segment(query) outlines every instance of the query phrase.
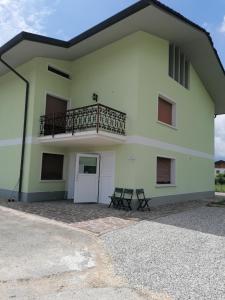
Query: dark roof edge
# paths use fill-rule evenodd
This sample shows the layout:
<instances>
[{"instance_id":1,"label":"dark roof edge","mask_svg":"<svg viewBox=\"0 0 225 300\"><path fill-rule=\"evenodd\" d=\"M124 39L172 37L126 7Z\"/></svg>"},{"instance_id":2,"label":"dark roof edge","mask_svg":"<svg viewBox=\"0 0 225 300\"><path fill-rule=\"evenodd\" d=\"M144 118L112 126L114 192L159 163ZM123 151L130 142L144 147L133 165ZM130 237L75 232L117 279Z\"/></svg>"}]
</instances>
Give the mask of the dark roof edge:
<instances>
[{"instance_id":1,"label":"dark roof edge","mask_svg":"<svg viewBox=\"0 0 225 300\"><path fill-rule=\"evenodd\" d=\"M59 39L51 38L44 36L36 34L26 33L28 32L23 32L24 35L26 40L33 41L38 41L42 43L45 43L50 45L63 47L65 48L69 47L69 43L66 41L61 40Z\"/></svg>"},{"instance_id":2,"label":"dark roof edge","mask_svg":"<svg viewBox=\"0 0 225 300\"><path fill-rule=\"evenodd\" d=\"M218 61L220 65L224 75L225 75L225 70L221 60L219 56L218 52L214 46L214 44L211 36L209 32L202 27L185 17L181 14L167 6L168 5L163 4L157 0L149 0L149 2L168 13L178 18L182 21L194 27L204 33L207 37L210 43Z\"/></svg>"},{"instance_id":3,"label":"dark roof edge","mask_svg":"<svg viewBox=\"0 0 225 300\"><path fill-rule=\"evenodd\" d=\"M0 54L1 56L9 50L24 40L37 42L51 45L56 46L67 48L70 46L69 42L44 36L27 32L21 32L2 46L1 48L0 46Z\"/></svg>"},{"instance_id":4,"label":"dark roof edge","mask_svg":"<svg viewBox=\"0 0 225 300\"><path fill-rule=\"evenodd\" d=\"M17 35L1 47L0 48L0 57L9 50L21 42L25 40L37 42L51 45L66 48L68 48L90 37L107 28L131 15L144 8L150 5L149 0L141 0L122 11L104 21L88 30L82 33L76 37L68 41L65 41L36 34L31 33L27 32L22 32Z\"/></svg>"},{"instance_id":5,"label":"dark roof edge","mask_svg":"<svg viewBox=\"0 0 225 300\"><path fill-rule=\"evenodd\" d=\"M179 13L167 6L163 4L157 0L141 0L136 3L132 5L124 10L109 18L99 24L84 32L69 41L65 41L36 34L26 32L22 32L9 41L0 48L0 56L1 56L22 41L27 40L47 44L64 48L68 48L94 35L111 26L124 19L145 8L148 6L153 5L161 9L193 27L202 32L206 35L210 43L223 72L225 76L225 70L217 51L214 46L214 44L209 32L208 32L203 28L185 17Z\"/></svg>"},{"instance_id":6,"label":"dark roof edge","mask_svg":"<svg viewBox=\"0 0 225 300\"><path fill-rule=\"evenodd\" d=\"M210 35L204 28L192 21L187 18L181 14L164 4L160 2L157 0L147 0L152 3L151 4L160 8L170 14L177 17L178 18L186 23L187 23L192 26L208 35Z\"/></svg>"},{"instance_id":7,"label":"dark roof edge","mask_svg":"<svg viewBox=\"0 0 225 300\"><path fill-rule=\"evenodd\" d=\"M71 46L72 46L94 35L111 26L128 17L145 8L151 5L151 2L147 0L141 0L131 6L116 14L102 22L97 25L86 31L74 38L69 41Z\"/></svg>"}]
</instances>

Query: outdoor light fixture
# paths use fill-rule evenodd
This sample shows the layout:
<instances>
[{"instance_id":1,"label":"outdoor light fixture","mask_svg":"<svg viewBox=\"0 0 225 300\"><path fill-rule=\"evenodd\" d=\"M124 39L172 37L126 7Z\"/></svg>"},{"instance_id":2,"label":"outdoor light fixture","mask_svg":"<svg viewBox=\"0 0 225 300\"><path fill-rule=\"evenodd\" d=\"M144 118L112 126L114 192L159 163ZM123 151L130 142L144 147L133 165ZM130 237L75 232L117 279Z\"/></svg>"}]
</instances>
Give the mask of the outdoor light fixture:
<instances>
[{"instance_id":1,"label":"outdoor light fixture","mask_svg":"<svg viewBox=\"0 0 225 300\"><path fill-rule=\"evenodd\" d=\"M92 97L93 101L98 102L98 95L95 93L93 93Z\"/></svg>"}]
</instances>

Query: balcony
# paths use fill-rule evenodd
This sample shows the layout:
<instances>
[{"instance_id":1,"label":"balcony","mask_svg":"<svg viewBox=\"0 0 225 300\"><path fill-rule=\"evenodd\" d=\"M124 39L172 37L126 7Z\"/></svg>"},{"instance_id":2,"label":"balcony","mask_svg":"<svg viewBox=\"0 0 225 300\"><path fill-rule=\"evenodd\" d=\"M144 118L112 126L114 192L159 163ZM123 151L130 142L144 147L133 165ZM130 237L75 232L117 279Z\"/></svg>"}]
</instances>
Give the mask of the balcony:
<instances>
[{"instance_id":1,"label":"balcony","mask_svg":"<svg viewBox=\"0 0 225 300\"><path fill-rule=\"evenodd\" d=\"M57 113L50 115L45 115L40 117L40 142L50 144L54 143L61 146L70 145L110 145L123 143L126 139L126 114L117 110L101 104L97 104L69 110L64 113Z\"/></svg>"}]
</instances>

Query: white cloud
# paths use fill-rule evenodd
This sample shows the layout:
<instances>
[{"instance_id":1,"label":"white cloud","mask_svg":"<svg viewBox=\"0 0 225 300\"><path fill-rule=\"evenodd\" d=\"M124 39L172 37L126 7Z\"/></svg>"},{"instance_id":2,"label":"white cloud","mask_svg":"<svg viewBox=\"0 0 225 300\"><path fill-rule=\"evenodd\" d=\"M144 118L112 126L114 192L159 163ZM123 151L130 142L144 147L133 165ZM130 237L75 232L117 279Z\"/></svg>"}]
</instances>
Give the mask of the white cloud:
<instances>
[{"instance_id":1,"label":"white cloud","mask_svg":"<svg viewBox=\"0 0 225 300\"><path fill-rule=\"evenodd\" d=\"M222 116L217 116L215 120L215 155L217 159L225 159L225 115L220 115Z\"/></svg>"},{"instance_id":2,"label":"white cloud","mask_svg":"<svg viewBox=\"0 0 225 300\"><path fill-rule=\"evenodd\" d=\"M221 33L225 33L225 15L222 22L222 24L220 26L219 30Z\"/></svg>"},{"instance_id":3,"label":"white cloud","mask_svg":"<svg viewBox=\"0 0 225 300\"><path fill-rule=\"evenodd\" d=\"M48 5L46 0L0 0L0 45L1 45L13 37L17 34L22 31L26 31L35 33L44 34L45 32L45 22L48 16L53 13L54 9ZM53 1L50 3L54 3Z\"/></svg>"}]
</instances>

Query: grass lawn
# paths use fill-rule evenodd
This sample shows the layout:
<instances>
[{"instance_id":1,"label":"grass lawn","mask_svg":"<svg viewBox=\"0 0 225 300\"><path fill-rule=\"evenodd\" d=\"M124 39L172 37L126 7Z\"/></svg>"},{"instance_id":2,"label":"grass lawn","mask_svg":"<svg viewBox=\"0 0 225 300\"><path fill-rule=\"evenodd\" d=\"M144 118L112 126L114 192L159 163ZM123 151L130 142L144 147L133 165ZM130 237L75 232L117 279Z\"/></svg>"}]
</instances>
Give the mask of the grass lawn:
<instances>
[{"instance_id":1,"label":"grass lawn","mask_svg":"<svg viewBox=\"0 0 225 300\"><path fill-rule=\"evenodd\" d=\"M221 192L225 193L225 185L215 185L215 191L217 192Z\"/></svg>"}]
</instances>

